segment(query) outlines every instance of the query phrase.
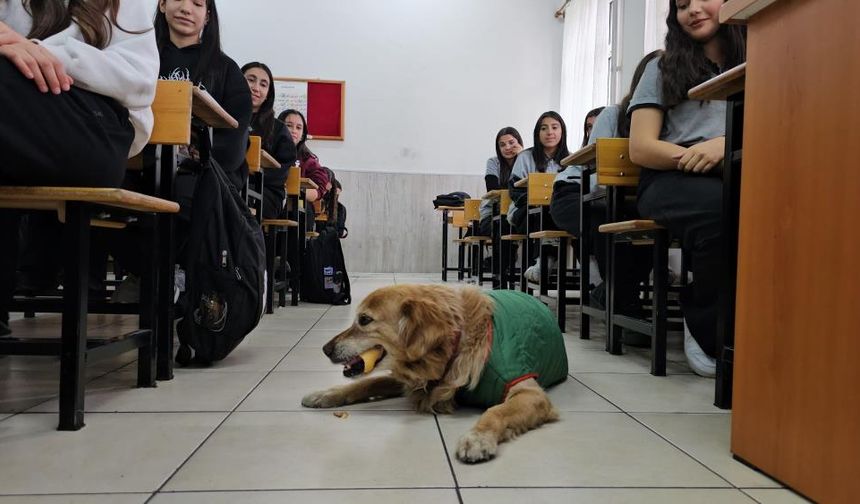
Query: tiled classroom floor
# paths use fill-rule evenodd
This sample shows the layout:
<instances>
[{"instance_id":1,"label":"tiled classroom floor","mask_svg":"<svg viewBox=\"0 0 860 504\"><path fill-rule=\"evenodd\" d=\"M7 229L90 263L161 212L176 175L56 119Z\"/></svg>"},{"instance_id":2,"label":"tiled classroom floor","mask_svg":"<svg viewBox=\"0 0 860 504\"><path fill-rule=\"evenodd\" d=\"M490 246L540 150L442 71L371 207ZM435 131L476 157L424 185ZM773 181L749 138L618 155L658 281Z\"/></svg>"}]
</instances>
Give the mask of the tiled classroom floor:
<instances>
[{"instance_id":1,"label":"tiled classroom floor","mask_svg":"<svg viewBox=\"0 0 860 504\"><path fill-rule=\"evenodd\" d=\"M768 478L731 459L729 452L730 413L712 407L713 381L689 374L677 335L670 342L669 377L649 376L649 355L642 350L615 357L604 352L602 329L594 330L594 340L579 340L574 314L566 337L571 366L569 379L549 392L562 418L501 447L498 458L482 465L466 466L452 457L451 449L481 413L464 409L451 416L415 414L401 398L349 407L350 416L337 419L331 411L302 409L299 399L306 393L344 381L340 367L327 362L320 345L348 325L356 303L374 288L395 283L436 282L440 275L369 274L352 277L354 304L343 308L308 304L283 308L263 318L260 325L233 354L210 370L177 370L175 379L152 389L135 389L134 355L90 367L86 402L86 427L78 432L56 432L58 365L55 358L0 357L0 503L344 503L357 504L532 503L793 503L804 501ZM115 317L91 317L97 331L108 332L123 322ZM56 316L35 318L39 331L56 327ZM12 328L21 331L33 320L15 320Z\"/></svg>"}]
</instances>

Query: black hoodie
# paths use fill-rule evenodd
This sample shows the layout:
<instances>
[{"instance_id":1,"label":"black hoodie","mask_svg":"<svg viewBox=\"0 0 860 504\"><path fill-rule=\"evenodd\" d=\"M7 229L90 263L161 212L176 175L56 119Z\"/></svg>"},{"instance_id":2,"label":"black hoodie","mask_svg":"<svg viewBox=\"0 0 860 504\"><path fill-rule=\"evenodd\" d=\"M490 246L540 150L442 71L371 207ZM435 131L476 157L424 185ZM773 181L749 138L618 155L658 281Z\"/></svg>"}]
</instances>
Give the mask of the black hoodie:
<instances>
[{"instance_id":1,"label":"black hoodie","mask_svg":"<svg viewBox=\"0 0 860 504\"><path fill-rule=\"evenodd\" d=\"M252 113L251 97L249 87L237 64L222 52L220 60L211 67L202 80L203 87L230 115L238 121L238 127L234 129L226 128L213 129L213 157L224 170L238 191L244 187L248 172L246 159L249 125ZM200 58L200 44L179 48L169 42L160 53L160 75L162 79L187 80L195 73L196 66ZM200 85L201 81L193 84Z\"/></svg>"}]
</instances>

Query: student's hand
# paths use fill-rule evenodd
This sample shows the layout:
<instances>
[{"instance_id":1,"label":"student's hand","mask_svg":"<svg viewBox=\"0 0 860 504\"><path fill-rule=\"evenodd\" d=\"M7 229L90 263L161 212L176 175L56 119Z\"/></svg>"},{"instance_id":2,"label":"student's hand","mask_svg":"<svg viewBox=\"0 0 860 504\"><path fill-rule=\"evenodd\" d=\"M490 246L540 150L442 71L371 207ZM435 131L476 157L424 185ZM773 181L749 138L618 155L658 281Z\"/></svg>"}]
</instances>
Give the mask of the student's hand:
<instances>
[{"instance_id":1,"label":"student's hand","mask_svg":"<svg viewBox=\"0 0 860 504\"><path fill-rule=\"evenodd\" d=\"M59 95L63 91L68 91L73 83L73 79L65 73L64 65L48 50L33 42L25 40L23 41L0 46L0 56L4 56L12 62L25 77L34 81L39 90L43 93L52 92Z\"/></svg>"},{"instance_id":2,"label":"student's hand","mask_svg":"<svg viewBox=\"0 0 860 504\"><path fill-rule=\"evenodd\" d=\"M0 22L0 46L6 45L8 44L26 41L25 37L13 30L7 25L4 23Z\"/></svg>"},{"instance_id":3,"label":"student's hand","mask_svg":"<svg viewBox=\"0 0 860 504\"><path fill-rule=\"evenodd\" d=\"M673 157L678 159L678 169L685 172L692 173L705 173L709 171L723 160L724 156L725 142L725 137L721 136L692 146L682 153Z\"/></svg>"}]
</instances>

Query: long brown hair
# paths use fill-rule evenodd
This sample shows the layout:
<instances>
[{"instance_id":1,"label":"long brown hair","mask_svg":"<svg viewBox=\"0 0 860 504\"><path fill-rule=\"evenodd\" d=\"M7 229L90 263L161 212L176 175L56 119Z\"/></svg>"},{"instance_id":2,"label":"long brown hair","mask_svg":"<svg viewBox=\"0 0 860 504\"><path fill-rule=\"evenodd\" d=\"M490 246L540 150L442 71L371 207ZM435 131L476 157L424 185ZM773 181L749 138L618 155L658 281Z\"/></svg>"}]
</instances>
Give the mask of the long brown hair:
<instances>
[{"instance_id":1,"label":"long brown hair","mask_svg":"<svg viewBox=\"0 0 860 504\"><path fill-rule=\"evenodd\" d=\"M33 19L33 26L27 38L43 39L55 34L69 27L73 19L80 28L85 42L89 45L102 49L110 43L111 37L111 25L119 27L117 18L120 0L69 0L67 7L63 0L28 0L26 6Z\"/></svg>"}]
</instances>

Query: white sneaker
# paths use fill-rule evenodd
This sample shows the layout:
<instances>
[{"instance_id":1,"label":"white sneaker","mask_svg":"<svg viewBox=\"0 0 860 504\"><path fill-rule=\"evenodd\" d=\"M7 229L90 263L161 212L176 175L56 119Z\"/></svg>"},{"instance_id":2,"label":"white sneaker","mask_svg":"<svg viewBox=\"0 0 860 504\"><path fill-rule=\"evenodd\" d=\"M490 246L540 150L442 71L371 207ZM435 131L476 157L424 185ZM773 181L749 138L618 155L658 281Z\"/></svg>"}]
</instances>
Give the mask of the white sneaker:
<instances>
[{"instance_id":1,"label":"white sneaker","mask_svg":"<svg viewBox=\"0 0 860 504\"><path fill-rule=\"evenodd\" d=\"M708 378L714 378L716 375L716 360L705 353L693 337L684 319L684 349L688 364L697 375Z\"/></svg>"},{"instance_id":2,"label":"white sneaker","mask_svg":"<svg viewBox=\"0 0 860 504\"><path fill-rule=\"evenodd\" d=\"M535 282L536 283L540 281L540 265L539 260L537 263L531 266L525 271L524 275L527 281Z\"/></svg>"}]
</instances>

